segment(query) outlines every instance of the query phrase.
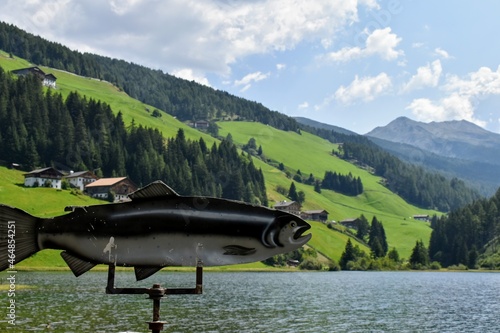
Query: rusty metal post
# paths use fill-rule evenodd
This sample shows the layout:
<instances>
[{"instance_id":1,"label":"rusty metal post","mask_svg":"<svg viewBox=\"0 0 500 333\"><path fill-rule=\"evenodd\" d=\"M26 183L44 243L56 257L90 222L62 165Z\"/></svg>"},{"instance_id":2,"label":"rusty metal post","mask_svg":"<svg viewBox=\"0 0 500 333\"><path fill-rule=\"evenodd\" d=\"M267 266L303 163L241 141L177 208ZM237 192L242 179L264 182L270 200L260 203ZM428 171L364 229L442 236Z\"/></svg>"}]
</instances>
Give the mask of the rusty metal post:
<instances>
[{"instance_id":1,"label":"rusty metal post","mask_svg":"<svg viewBox=\"0 0 500 333\"><path fill-rule=\"evenodd\" d=\"M202 294L203 290L203 268L200 262L196 268L196 288L195 294Z\"/></svg>"},{"instance_id":2,"label":"rusty metal post","mask_svg":"<svg viewBox=\"0 0 500 333\"><path fill-rule=\"evenodd\" d=\"M160 303L161 299L165 294L165 289L161 288L161 284L154 284L152 288L148 290L149 298L153 300L153 321L148 322L150 330L154 333L159 333L163 329L166 322L160 321Z\"/></svg>"}]
</instances>

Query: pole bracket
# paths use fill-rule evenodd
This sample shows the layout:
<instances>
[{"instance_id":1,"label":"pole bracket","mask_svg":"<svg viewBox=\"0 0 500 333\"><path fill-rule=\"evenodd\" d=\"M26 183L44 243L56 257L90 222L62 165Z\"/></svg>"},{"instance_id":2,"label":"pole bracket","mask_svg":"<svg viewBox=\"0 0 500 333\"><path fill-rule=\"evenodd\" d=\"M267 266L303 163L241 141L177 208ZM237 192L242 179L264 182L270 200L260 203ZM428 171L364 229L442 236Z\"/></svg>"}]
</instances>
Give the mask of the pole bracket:
<instances>
[{"instance_id":1,"label":"pole bracket","mask_svg":"<svg viewBox=\"0 0 500 333\"><path fill-rule=\"evenodd\" d=\"M106 294L147 294L153 302L153 321L147 322L152 333L160 333L166 322L160 320L160 302L163 297L167 295L173 295L192 294L190 295L202 294L203 288L203 267L200 261L196 268L196 286L193 288L164 288L159 284L153 284L152 288L120 288L115 287L115 280L116 266L112 264L108 265L108 276L106 290Z\"/></svg>"}]
</instances>

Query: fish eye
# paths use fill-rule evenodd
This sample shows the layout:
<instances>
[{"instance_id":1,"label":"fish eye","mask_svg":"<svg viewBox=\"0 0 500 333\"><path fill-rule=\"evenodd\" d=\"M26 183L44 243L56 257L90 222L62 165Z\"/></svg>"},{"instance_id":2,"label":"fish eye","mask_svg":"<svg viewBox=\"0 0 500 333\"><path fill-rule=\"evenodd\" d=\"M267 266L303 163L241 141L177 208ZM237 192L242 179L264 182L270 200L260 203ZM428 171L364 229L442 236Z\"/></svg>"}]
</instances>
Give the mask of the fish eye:
<instances>
[{"instance_id":1,"label":"fish eye","mask_svg":"<svg viewBox=\"0 0 500 333\"><path fill-rule=\"evenodd\" d=\"M291 227L294 228L295 228L297 224L295 223L297 222L292 221L290 224Z\"/></svg>"}]
</instances>

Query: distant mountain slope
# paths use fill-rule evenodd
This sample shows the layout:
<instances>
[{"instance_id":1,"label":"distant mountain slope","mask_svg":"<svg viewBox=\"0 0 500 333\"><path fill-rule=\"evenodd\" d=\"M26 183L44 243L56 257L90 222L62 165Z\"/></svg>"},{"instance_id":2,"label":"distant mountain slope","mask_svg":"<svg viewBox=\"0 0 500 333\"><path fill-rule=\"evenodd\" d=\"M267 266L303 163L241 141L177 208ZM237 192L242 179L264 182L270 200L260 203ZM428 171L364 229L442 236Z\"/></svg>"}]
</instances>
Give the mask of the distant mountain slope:
<instances>
[{"instance_id":1,"label":"distant mountain slope","mask_svg":"<svg viewBox=\"0 0 500 333\"><path fill-rule=\"evenodd\" d=\"M470 184L480 190L482 194L488 196L493 194L500 185L500 135L485 130L467 121L456 121L424 123L414 121L402 116L384 127L378 127L366 134L368 138L388 152L410 163L421 165L432 170L440 172L450 177L457 177L465 180Z\"/></svg>"},{"instance_id":2,"label":"distant mountain slope","mask_svg":"<svg viewBox=\"0 0 500 333\"><path fill-rule=\"evenodd\" d=\"M339 133L349 135L358 135L358 134L352 131L334 125L326 124L307 118L303 117L293 117L298 123L312 127L322 129L328 130L332 130Z\"/></svg>"},{"instance_id":3,"label":"distant mountain slope","mask_svg":"<svg viewBox=\"0 0 500 333\"><path fill-rule=\"evenodd\" d=\"M365 135L389 141L406 144L443 156L479 162L486 162L491 164L500 165L500 135L487 131L476 125L465 120L459 121L452 121L424 123L411 120L405 117L400 117L383 127L378 127Z\"/></svg>"}]
</instances>

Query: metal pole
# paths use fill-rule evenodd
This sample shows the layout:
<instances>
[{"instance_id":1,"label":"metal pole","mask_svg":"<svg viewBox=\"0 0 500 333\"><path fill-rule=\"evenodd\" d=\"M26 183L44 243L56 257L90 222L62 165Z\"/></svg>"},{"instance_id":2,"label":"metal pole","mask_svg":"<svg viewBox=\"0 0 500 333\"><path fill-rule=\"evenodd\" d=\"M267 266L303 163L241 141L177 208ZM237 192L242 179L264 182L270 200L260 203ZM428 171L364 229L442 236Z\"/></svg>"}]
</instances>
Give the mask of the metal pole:
<instances>
[{"instance_id":1,"label":"metal pole","mask_svg":"<svg viewBox=\"0 0 500 333\"><path fill-rule=\"evenodd\" d=\"M160 302L163 296L168 295L202 294L203 290L203 267L201 262L198 262L196 269L196 288L174 288L170 289L166 288L162 288L160 284L153 284L153 288L119 288L115 287L115 265L111 264L109 265L106 292L108 294L148 294L149 298L153 300L153 316L152 321L147 322L152 333L159 333L164 327L165 322L160 320Z\"/></svg>"},{"instance_id":2,"label":"metal pole","mask_svg":"<svg viewBox=\"0 0 500 333\"><path fill-rule=\"evenodd\" d=\"M150 322L148 322L150 330L154 333L159 333L163 329L166 322L160 321L160 303L161 299L165 294L165 289L161 288L161 284L154 284L152 288L148 290L149 298L153 300L153 320Z\"/></svg>"}]
</instances>

